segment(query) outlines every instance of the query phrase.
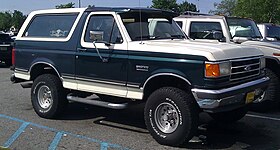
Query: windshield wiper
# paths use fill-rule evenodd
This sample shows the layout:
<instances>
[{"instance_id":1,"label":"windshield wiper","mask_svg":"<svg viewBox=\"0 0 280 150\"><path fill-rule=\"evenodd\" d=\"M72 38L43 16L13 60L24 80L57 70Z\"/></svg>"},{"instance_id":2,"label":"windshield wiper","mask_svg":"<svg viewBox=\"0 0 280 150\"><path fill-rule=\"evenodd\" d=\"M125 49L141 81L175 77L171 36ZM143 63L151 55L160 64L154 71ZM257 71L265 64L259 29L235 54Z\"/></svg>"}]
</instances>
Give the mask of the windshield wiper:
<instances>
[{"instance_id":1,"label":"windshield wiper","mask_svg":"<svg viewBox=\"0 0 280 150\"><path fill-rule=\"evenodd\" d=\"M261 38L261 36L251 36L251 38Z\"/></svg>"},{"instance_id":2,"label":"windshield wiper","mask_svg":"<svg viewBox=\"0 0 280 150\"><path fill-rule=\"evenodd\" d=\"M177 35L171 35L171 39L184 39L186 37L180 34Z\"/></svg>"},{"instance_id":3,"label":"windshield wiper","mask_svg":"<svg viewBox=\"0 0 280 150\"><path fill-rule=\"evenodd\" d=\"M142 37L142 40L151 40L158 39L161 37L159 36L138 36L133 39L137 40L141 40Z\"/></svg>"}]
</instances>

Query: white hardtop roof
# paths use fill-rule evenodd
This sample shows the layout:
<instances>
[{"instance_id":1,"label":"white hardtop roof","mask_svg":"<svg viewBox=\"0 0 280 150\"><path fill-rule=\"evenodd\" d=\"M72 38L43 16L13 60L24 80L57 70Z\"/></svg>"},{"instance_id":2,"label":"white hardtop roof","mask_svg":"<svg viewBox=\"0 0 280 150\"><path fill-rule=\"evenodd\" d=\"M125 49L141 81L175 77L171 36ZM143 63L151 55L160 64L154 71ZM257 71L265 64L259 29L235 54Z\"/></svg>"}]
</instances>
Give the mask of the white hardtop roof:
<instances>
[{"instance_id":1,"label":"white hardtop roof","mask_svg":"<svg viewBox=\"0 0 280 150\"><path fill-rule=\"evenodd\" d=\"M88 8L65 8L63 9L53 9L39 10L31 12L30 15L41 14L45 14L60 13L78 13L83 12Z\"/></svg>"}]
</instances>

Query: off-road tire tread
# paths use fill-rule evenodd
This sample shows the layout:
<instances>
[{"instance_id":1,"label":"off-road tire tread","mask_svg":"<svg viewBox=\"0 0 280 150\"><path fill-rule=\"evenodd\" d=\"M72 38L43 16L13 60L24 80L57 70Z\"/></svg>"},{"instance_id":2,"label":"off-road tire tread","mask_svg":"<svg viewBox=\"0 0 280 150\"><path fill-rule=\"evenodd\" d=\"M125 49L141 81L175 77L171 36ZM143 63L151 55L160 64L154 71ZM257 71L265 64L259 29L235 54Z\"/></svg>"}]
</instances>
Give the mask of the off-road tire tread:
<instances>
[{"instance_id":1,"label":"off-road tire tread","mask_svg":"<svg viewBox=\"0 0 280 150\"><path fill-rule=\"evenodd\" d=\"M65 109L68 103L68 102L66 99L67 92L66 91L63 87L61 82L59 78L56 76L52 74L45 74L38 76L34 81L31 91L31 99L32 99L33 93L35 87L38 83L43 81L50 85L50 88L54 88L56 90L52 91L52 93L57 94L57 99L54 99L53 97L53 101L57 101L58 102L56 106L55 106L56 108L49 113L47 114L43 114L39 112L35 109L35 111L40 117L50 119L57 118ZM30 101L32 101L32 105L33 104L33 100ZM55 93L53 92L56 91ZM55 95L54 97L56 97ZM34 105L33 106L34 108Z\"/></svg>"},{"instance_id":2,"label":"off-road tire tread","mask_svg":"<svg viewBox=\"0 0 280 150\"><path fill-rule=\"evenodd\" d=\"M146 104L147 105L149 105L149 101L158 97L164 93L168 94L166 95L172 95L177 97L175 98L183 103L183 106L178 106L186 110L189 117L191 118L188 126L189 126L188 133L185 134L185 137L182 138L175 143L171 143L160 141L161 140L154 132L150 132L154 139L155 139L161 144L173 146L178 146L183 145L189 142L189 141L196 133L198 125L199 117L198 118L199 113L199 109L196 102L191 94L180 89L172 87L164 87L157 90L150 95ZM148 126L149 119L147 107L145 107L144 115L145 121L147 128L150 128L149 124ZM149 131L154 129L148 129Z\"/></svg>"}]
</instances>

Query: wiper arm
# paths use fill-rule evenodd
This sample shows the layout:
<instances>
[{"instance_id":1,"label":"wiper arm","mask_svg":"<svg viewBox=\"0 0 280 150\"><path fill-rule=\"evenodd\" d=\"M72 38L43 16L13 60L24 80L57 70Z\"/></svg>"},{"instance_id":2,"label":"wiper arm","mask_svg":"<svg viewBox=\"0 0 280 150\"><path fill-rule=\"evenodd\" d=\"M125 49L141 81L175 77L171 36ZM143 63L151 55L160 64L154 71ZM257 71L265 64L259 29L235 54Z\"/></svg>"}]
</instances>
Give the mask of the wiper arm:
<instances>
[{"instance_id":1,"label":"wiper arm","mask_svg":"<svg viewBox=\"0 0 280 150\"><path fill-rule=\"evenodd\" d=\"M177 35L171 35L171 39L184 39L186 37L184 36L179 34Z\"/></svg>"},{"instance_id":2,"label":"wiper arm","mask_svg":"<svg viewBox=\"0 0 280 150\"><path fill-rule=\"evenodd\" d=\"M142 37L142 40L149 40L158 39L161 37L159 36L138 36L133 39L137 40L141 40Z\"/></svg>"},{"instance_id":3,"label":"wiper arm","mask_svg":"<svg viewBox=\"0 0 280 150\"><path fill-rule=\"evenodd\" d=\"M261 36L251 36L251 38L261 38Z\"/></svg>"}]
</instances>

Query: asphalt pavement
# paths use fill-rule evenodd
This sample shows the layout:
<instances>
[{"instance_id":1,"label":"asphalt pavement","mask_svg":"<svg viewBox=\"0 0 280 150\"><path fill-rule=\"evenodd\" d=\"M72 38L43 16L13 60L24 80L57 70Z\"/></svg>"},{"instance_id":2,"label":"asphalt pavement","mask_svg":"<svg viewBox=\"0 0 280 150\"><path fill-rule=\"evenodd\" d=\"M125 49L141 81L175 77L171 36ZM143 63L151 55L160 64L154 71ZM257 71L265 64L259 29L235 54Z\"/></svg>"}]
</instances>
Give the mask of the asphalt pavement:
<instances>
[{"instance_id":1,"label":"asphalt pavement","mask_svg":"<svg viewBox=\"0 0 280 150\"><path fill-rule=\"evenodd\" d=\"M131 107L125 110L114 110L77 103L70 103L67 109L59 119L53 120L40 118L33 110L30 99L30 89L24 89L18 84L12 84L9 79L12 72L6 67L0 64L0 146L18 150L47 149L51 150L56 149L62 150L69 149L74 149L113 150L117 149L132 150L142 150L150 149L152 150L181 149L271 149L280 150L280 112L276 110L265 114L250 112L242 119L236 123L232 124L221 124L214 121L205 113L200 114L200 125L198 134L186 145L177 148L160 145L151 137L146 128L143 117L143 105L139 104Z\"/></svg>"}]
</instances>

